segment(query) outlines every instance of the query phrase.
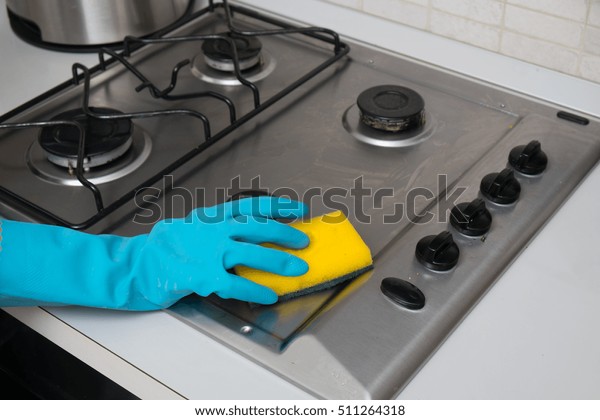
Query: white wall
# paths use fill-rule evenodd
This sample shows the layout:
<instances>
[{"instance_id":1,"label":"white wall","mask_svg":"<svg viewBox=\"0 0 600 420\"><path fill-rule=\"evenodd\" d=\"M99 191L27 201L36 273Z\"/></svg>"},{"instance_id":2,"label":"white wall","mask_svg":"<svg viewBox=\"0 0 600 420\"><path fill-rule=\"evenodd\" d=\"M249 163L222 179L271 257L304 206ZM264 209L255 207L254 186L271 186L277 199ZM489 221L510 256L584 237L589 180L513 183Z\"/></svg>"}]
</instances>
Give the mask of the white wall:
<instances>
[{"instance_id":1,"label":"white wall","mask_svg":"<svg viewBox=\"0 0 600 420\"><path fill-rule=\"evenodd\" d=\"M591 81L600 82L600 0L322 0L348 7L496 52Z\"/></svg>"}]
</instances>

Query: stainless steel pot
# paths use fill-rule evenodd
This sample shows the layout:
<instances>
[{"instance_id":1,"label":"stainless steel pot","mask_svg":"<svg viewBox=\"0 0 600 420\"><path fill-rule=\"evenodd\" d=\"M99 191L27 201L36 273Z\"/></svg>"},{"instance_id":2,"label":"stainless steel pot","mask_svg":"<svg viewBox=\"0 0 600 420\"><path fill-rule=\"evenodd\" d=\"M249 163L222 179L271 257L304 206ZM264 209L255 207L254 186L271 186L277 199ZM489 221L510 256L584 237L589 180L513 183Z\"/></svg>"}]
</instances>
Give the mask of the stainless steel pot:
<instances>
[{"instance_id":1,"label":"stainless steel pot","mask_svg":"<svg viewBox=\"0 0 600 420\"><path fill-rule=\"evenodd\" d=\"M151 34L175 21L183 15L191 0L32 0L5 0L12 21L21 20L21 25L32 29L32 32L39 32L40 41L47 43L73 46L110 44L122 41L126 35L141 36Z\"/></svg>"}]
</instances>

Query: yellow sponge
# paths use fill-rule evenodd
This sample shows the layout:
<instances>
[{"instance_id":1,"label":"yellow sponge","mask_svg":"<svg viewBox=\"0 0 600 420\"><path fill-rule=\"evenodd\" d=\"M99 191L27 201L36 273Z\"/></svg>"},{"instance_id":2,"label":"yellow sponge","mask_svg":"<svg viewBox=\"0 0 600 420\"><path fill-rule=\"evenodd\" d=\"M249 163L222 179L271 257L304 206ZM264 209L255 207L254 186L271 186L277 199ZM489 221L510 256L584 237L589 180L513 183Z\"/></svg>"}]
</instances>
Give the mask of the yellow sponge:
<instances>
[{"instance_id":1,"label":"yellow sponge","mask_svg":"<svg viewBox=\"0 0 600 420\"><path fill-rule=\"evenodd\" d=\"M305 260L309 266L308 272L302 276L292 277L282 276L242 266L234 268L237 274L250 280L268 287L275 291L281 300L306 294L325 289L355 277L372 268L373 261L369 249L342 211L337 211L307 220L294 222L292 226L306 233L310 239L310 243L307 248L300 250L293 250L270 244L263 245L273 248L284 250Z\"/></svg>"}]
</instances>

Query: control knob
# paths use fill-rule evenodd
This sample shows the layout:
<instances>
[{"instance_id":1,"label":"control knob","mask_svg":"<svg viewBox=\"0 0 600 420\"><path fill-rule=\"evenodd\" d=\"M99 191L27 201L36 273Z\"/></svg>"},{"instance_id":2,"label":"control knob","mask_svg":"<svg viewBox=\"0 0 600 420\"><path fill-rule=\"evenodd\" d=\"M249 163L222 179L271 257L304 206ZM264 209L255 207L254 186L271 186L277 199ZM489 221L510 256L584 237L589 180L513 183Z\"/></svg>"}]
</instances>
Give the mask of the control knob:
<instances>
[{"instance_id":1,"label":"control knob","mask_svg":"<svg viewBox=\"0 0 600 420\"><path fill-rule=\"evenodd\" d=\"M443 231L437 235L430 235L423 238L417 243L415 254L418 261L426 267L432 270L439 271L446 271L451 269L457 264L460 252L458 246L454 241L451 233L447 231Z\"/></svg>"},{"instance_id":2,"label":"control knob","mask_svg":"<svg viewBox=\"0 0 600 420\"><path fill-rule=\"evenodd\" d=\"M542 151L540 141L534 140L525 145L521 145L512 149L509 155L509 164L516 170L521 173L528 175L537 175L544 171L547 165L548 161L546 153Z\"/></svg>"},{"instance_id":3,"label":"control knob","mask_svg":"<svg viewBox=\"0 0 600 420\"><path fill-rule=\"evenodd\" d=\"M510 169L505 169L498 173L490 173L483 178L480 185L480 190L484 197L493 202L499 204L512 204L518 200L521 190L520 182L514 177L514 171Z\"/></svg>"},{"instance_id":4,"label":"control knob","mask_svg":"<svg viewBox=\"0 0 600 420\"><path fill-rule=\"evenodd\" d=\"M477 198L470 202L458 203L451 211L450 221L452 226L461 233L467 236L481 236L487 233L491 226L492 220L492 216L486 206L485 201L479 198Z\"/></svg>"}]
</instances>

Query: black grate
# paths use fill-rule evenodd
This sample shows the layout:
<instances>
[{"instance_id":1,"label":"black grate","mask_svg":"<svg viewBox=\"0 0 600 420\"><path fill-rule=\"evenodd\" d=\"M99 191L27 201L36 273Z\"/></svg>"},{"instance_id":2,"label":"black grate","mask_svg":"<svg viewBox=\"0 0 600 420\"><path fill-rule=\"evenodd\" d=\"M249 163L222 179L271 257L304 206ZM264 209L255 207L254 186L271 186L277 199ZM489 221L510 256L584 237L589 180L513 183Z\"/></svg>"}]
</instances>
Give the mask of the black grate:
<instances>
[{"instance_id":1,"label":"black grate","mask_svg":"<svg viewBox=\"0 0 600 420\"><path fill-rule=\"evenodd\" d=\"M147 188L203 152L208 148L330 66L349 52L349 47L341 41L337 33L326 28L294 26L243 7L229 5L227 0L217 3L210 1L209 6L191 15L183 24L220 9L224 11L229 31L231 35L263 37L276 35L299 34L309 37L332 47L331 56L298 79L290 82L287 86L267 99L263 99L257 86L243 77L239 65L239 60L235 43L225 35L199 35L179 37L170 37L160 34L150 38L125 37L121 53L105 47L99 51L99 64L91 69L79 63L72 64L72 79L0 118L0 129L23 129L62 125L71 125L79 131L79 144L75 174L80 184L90 191L90 199L94 199L97 212L86 220L77 222L66 220L0 185L0 196L15 203L29 213L55 224L77 229L87 229L134 198L139 191ZM83 83L82 111L89 116L100 119L138 119L177 116L185 116L200 120L204 134L203 142L190 150L111 203L106 204L100 189L84 175L85 131L81 125L73 121L35 121L19 123L3 123L8 119L40 101L66 88ZM148 45L163 43L201 42L209 39L218 39L230 43L235 76L239 82L251 91L255 108L243 115L239 115L233 101L223 94L209 90L176 95L171 94L177 84L179 71L190 64L190 60L181 61L172 68L170 84L162 90L127 59L133 52ZM147 89L154 98L170 101L206 97L223 102L229 110L230 125L216 133L212 133L209 119L200 112L190 109L169 109L108 115L95 113L89 106L91 77L106 70L107 66L114 63L123 66L141 82L135 92ZM269 24L277 28L272 30L246 31L236 28L233 18L234 12Z\"/></svg>"}]
</instances>

